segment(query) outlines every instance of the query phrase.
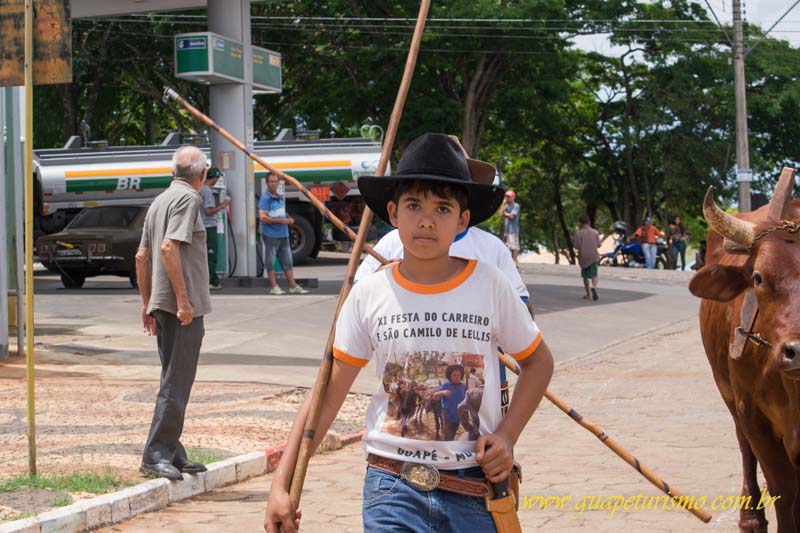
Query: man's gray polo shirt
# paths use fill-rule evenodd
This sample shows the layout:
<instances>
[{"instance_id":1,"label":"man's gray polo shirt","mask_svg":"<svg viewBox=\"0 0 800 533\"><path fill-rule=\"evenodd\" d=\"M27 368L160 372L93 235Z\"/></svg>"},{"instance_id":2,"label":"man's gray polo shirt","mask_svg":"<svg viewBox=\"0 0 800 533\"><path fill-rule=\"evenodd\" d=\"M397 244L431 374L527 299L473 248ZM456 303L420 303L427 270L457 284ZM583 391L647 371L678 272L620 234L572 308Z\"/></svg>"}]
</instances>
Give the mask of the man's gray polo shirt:
<instances>
[{"instance_id":1,"label":"man's gray polo shirt","mask_svg":"<svg viewBox=\"0 0 800 533\"><path fill-rule=\"evenodd\" d=\"M203 221L204 227L217 229L217 215L206 215L205 208L216 208L216 203L213 192L209 186L205 185L204 184L200 192L202 199L202 204L201 217Z\"/></svg>"},{"instance_id":2,"label":"man's gray polo shirt","mask_svg":"<svg viewBox=\"0 0 800 533\"><path fill-rule=\"evenodd\" d=\"M160 243L165 239L181 241L180 252L183 273L188 297L195 310L195 316L203 316L211 311L205 229L199 215L201 207L201 195L184 180L174 179L169 187L155 199L149 208L145 219L140 246L151 250L152 278L152 289L147 313L157 309L176 314L178 309L176 296L163 263Z\"/></svg>"}]
</instances>

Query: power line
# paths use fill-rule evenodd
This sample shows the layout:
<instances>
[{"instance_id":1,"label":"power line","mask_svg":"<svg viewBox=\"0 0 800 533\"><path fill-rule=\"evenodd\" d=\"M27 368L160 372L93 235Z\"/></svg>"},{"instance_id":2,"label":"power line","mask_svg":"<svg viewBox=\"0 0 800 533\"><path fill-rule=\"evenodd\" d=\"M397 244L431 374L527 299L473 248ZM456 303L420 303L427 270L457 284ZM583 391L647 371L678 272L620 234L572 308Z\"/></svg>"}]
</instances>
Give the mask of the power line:
<instances>
[{"instance_id":1,"label":"power line","mask_svg":"<svg viewBox=\"0 0 800 533\"><path fill-rule=\"evenodd\" d=\"M615 32L628 32L680 34L690 37L715 36L716 30L653 28L634 28L628 27L624 28L604 29L600 31L581 31L577 28L554 27L552 28L531 28L523 30L530 32L550 32L555 33L571 31L575 35L600 35ZM363 26L331 25L323 26L280 24L252 24L252 28L263 29L271 29L276 28L282 31L327 31L333 33L343 33L354 30L373 29L378 30L393 29L405 29L405 27L395 26ZM526 35L506 35L495 33L444 33L437 31L441 28L429 28L425 33L438 36L471 37L485 37L501 39L530 39L555 38L555 35L546 36ZM96 19L95 22L104 22L119 23L136 22L146 23L147 21L134 21L118 19ZM470 27L440 27L443 29L486 30L486 28L472 26ZM391 35L411 35L410 27L408 32L397 32L381 31L382 34ZM524 29L507 29L497 28L488 30L509 31L521 31ZM183 24L196 26L196 24L187 22L173 22L173 24Z\"/></svg>"}]
</instances>

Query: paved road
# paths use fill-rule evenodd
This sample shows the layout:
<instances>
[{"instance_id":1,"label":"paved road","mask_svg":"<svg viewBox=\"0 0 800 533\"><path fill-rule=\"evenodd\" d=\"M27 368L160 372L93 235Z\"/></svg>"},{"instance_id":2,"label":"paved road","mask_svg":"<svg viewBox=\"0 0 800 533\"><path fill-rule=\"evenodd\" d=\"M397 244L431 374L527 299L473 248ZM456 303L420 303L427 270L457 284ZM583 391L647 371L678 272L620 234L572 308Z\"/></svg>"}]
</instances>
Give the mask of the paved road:
<instances>
[{"instance_id":1,"label":"paved road","mask_svg":"<svg viewBox=\"0 0 800 533\"><path fill-rule=\"evenodd\" d=\"M599 424L676 487L694 496L735 496L740 485L739 460L730 420L716 391L700 347L696 323L698 303L686 290L689 273L602 268L599 302L586 302L575 267L532 265L522 267L524 278L533 295L538 321L559 363L552 390L574 405L584 416ZM298 276L319 278L319 289L310 295L275 297L244 289L229 289L213 295L214 313L209 314L199 379L210 395L216 381L228 388L249 384L283 387L312 384L327 335L346 261L331 256L313 266L297 268ZM138 298L123 279L105 278L88 281L85 290L64 291L53 276L38 276L37 280L38 369L52 379L156 383L159 371L153 340L139 333ZM516 450L527 472L523 496L562 496L577 501L588 496L658 496L658 492L587 433L547 403L526 431ZM256 531L261 523L267 476L113 527L107 531ZM360 496L363 461L358 446L314 459L304 501L306 531L360 531ZM551 509L529 509L522 513L525 530L652 531L735 530L736 514L732 511L717 513L710 528L684 512L659 510L570 512ZM373 371L362 372L355 390L371 392L377 383Z\"/></svg>"},{"instance_id":2,"label":"paved road","mask_svg":"<svg viewBox=\"0 0 800 533\"><path fill-rule=\"evenodd\" d=\"M290 386L311 386L327 339L346 263L346 257L329 254L314 265L297 267L297 277L319 279L319 288L304 296L268 296L263 289L228 288L212 296L213 312L206 317L206 331L198 379L205 381L250 382ZM558 362L587 354L635 335L646 337L648 332L667 324L696 315L699 303L685 290L690 274L681 272L656 272L633 269L601 269L600 301L584 301L576 266L525 265L522 275L532 294L538 323ZM105 277L90 279L82 290L63 290L56 276L38 276L36 282L36 322L46 325L37 330L37 339L43 349L38 358L41 363L58 362L60 370L113 379L157 379L159 369L154 340L141 334L139 324L139 299L124 278ZM354 391L372 392L378 383L373 366L359 376Z\"/></svg>"},{"instance_id":3,"label":"paved road","mask_svg":"<svg viewBox=\"0 0 800 533\"><path fill-rule=\"evenodd\" d=\"M514 449L524 470L523 507L520 513L523 531L658 532L728 532L737 530L738 512L730 507L741 486L739 454L731 420L717 392L699 342L699 334L695 319L686 319L652 332L644 338L634 337L588 356L559 364L550 388L632 453L644 465L653 470L696 506L711 512L713 520L706 525L684 510L673 508L665 496L598 441L548 402L544 402ZM189 532L196 533L258 531L263 520L264 503L271 476L264 476L107 528L104 532L147 533L154 531ZM316 457L311 463L303 497L303 532L359 532L364 459L359 446L351 446L337 452ZM774 529L774 511L766 512ZM551 496L549 507L541 503ZM643 303L641 312L650 310Z\"/></svg>"}]
</instances>

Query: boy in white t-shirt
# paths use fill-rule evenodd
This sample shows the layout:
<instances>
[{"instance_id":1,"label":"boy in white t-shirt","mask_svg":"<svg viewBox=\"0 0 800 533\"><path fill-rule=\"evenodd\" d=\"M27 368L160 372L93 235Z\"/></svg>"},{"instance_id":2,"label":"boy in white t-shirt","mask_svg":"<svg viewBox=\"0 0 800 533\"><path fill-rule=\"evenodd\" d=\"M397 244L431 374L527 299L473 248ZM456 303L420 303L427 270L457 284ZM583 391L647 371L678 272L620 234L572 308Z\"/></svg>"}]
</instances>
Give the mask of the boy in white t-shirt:
<instances>
[{"instance_id":1,"label":"boy in white t-shirt","mask_svg":"<svg viewBox=\"0 0 800 533\"><path fill-rule=\"evenodd\" d=\"M367 205L380 217L398 228L404 248L403 260L357 283L341 310L336 327L333 367L315 434L315 447L327 432L359 370L374 356L381 384L367 409L364 445L369 461L364 487L363 519L365 531L495 531L494 524L485 504L486 480L497 483L507 480L513 464L512 448L546 391L553 369L553 359L538 329L510 284L497 267L448 255L455 235L491 216L503 200L502 188L471 182L462 149L444 134L426 134L409 144L393 176L359 178L359 188ZM292 511L288 488L311 398L306 399L295 420L284 457L273 478L265 518L265 530L293 532L299 526L300 510ZM495 347L499 343L519 362L520 373L506 418L500 414L500 382Z\"/></svg>"}]
</instances>

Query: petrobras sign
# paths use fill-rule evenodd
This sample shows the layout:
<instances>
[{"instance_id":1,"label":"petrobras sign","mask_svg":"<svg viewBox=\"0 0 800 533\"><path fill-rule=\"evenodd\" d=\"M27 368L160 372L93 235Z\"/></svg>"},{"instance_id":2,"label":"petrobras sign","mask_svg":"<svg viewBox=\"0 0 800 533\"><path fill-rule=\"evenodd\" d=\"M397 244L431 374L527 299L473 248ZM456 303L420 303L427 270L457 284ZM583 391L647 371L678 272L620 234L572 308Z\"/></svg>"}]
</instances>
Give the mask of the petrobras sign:
<instances>
[{"instance_id":1,"label":"petrobras sign","mask_svg":"<svg viewBox=\"0 0 800 533\"><path fill-rule=\"evenodd\" d=\"M368 158L370 159L361 159L359 164L352 166L352 172L354 180L363 175L375 175L377 172L379 164L379 159ZM353 162L356 162L355 158Z\"/></svg>"},{"instance_id":2,"label":"petrobras sign","mask_svg":"<svg viewBox=\"0 0 800 533\"><path fill-rule=\"evenodd\" d=\"M203 37L190 37L186 38L178 38L178 48L182 50L193 49L205 49L207 45L207 40Z\"/></svg>"}]
</instances>

